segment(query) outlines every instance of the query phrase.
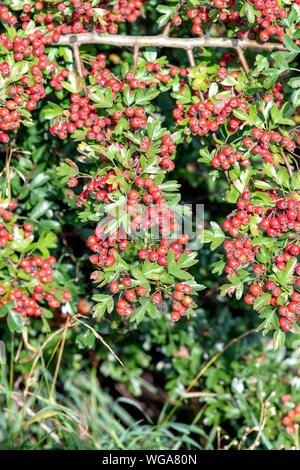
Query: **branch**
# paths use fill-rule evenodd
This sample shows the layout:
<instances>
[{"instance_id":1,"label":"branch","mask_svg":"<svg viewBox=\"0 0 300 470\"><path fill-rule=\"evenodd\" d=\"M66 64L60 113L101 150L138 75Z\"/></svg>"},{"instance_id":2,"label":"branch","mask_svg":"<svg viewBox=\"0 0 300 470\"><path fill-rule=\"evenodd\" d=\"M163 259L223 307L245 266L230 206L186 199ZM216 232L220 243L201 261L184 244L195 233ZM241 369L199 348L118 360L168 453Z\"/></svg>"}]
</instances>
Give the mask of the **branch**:
<instances>
[{"instance_id":1,"label":"branch","mask_svg":"<svg viewBox=\"0 0 300 470\"><path fill-rule=\"evenodd\" d=\"M195 66L195 61L193 53L193 50L191 49L187 49L186 51L190 66L192 67L190 68L194 68Z\"/></svg>"},{"instance_id":2,"label":"branch","mask_svg":"<svg viewBox=\"0 0 300 470\"><path fill-rule=\"evenodd\" d=\"M240 61L242 66L243 67L248 78L249 80L250 74L250 70L247 61L245 57L244 52L241 48L242 47L237 47L237 51L239 58Z\"/></svg>"},{"instance_id":3,"label":"branch","mask_svg":"<svg viewBox=\"0 0 300 470\"><path fill-rule=\"evenodd\" d=\"M282 157L283 157L285 164L287 168L287 171L291 179L293 175L293 173L292 168L286 156L282 150L281 149L281 153L280 151Z\"/></svg>"},{"instance_id":4,"label":"branch","mask_svg":"<svg viewBox=\"0 0 300 470\"><path fill-rule=\"evenodd\" d=\"M172 38L161 35L151 36L110 35L102 35L90 32L90 33L63 35L57 42L52 44L54 46L70 46L88 44L96 44L109 45L117 47L143 47L152 46L156 47L179 48L187 50L199 47L225 48L244 49L248 48L272 51L274 50L287 51L283 44L279 43L259 43L256 41L247 39L223 38L224 37L212 38L201 37L193 38Z\"/></svg>"},{"instance_id":5,"label":"branch","mask_svg":"<svg viewBox=\"0 0 300 470\"><path fill-rule=\"evenodd\" d=\"M133 63L133 67L136 69L137 69L138 63L139 47L140 46L136 45L134 47Z\"/></svg>"},{"instance_id":6,"label":"branch","mask_svg":"<svg viewBox=\"0 0 300 470\"><path fill-rule=\"evenodd\" d=\"M83 82L84 91L86 95L88 94L87 87L85 81L84 76L81 59L80 56L79 43L77 42L73 42L72 45L73 52L74 58L75 63L78 74L80 78Z\"/></svg>"},{"instance_id":7,"label":"branch","mask_svg":"<svg viewBox=\"0 0 300 470\"><path fill-rule=\"evenodd\" d=\"M213 20L210 20L210 21L207 28L205 35L205 37L207 40L210 36L211 30L213 26L214 22L213 24Z\"/></svg>"}]
</instances>

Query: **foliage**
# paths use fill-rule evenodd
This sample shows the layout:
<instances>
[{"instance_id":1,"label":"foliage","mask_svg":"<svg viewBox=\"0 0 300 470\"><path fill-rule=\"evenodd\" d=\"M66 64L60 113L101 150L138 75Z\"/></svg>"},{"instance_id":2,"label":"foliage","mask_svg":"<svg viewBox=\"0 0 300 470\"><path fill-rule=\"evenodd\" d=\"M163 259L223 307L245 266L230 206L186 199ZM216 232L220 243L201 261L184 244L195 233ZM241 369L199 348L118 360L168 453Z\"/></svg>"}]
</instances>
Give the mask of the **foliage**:
<instances>
[{"instance_id":1,"label":"foliage","mask_svg":"<svg viewBox=\"0 0 300 470\"><path fill-rule=\"evenodd\" d=\"M1 31L0 44L0 136L2 159L0 166L0 327L8 364L1 364L0 402L3 409L0 420L0 439L3 448L138 449L289 449L298 447L299 395L300 246L299 111L299 85L297 59L299 49L299 1L169 1L162 5L155 0L115 1L7 2L0 6ZM134 35L157 35L156 47L135 47L133 54L122 46L122 33L129 42ZM200 44L185 51L177 41L192 36ZM160 50L161 33L179 47ZM182 220L194 215L190 229L180 231ZM197 219L204 203L204 220ZM248 305L258 312L260 323Z\"/></svg>"}]
</instances>

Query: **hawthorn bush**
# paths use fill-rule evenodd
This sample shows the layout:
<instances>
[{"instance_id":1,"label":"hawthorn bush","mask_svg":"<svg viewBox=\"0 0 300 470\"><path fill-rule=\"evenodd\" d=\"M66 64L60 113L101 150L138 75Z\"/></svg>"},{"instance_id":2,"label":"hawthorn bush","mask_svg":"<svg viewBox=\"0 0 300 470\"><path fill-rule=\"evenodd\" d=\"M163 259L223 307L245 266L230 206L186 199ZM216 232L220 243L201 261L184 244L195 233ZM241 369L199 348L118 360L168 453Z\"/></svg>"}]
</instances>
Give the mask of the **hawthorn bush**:
<instances>
[{"instance_id":1,"label":"hawthorn bush","mask_svg":"<svg viewBox=\"0 0 300 470\"><path fill-rule=\"evenodd\" d=\"M175 448L260 448L273 449L298 447L299 394L300 244L299 104L300 98L297 58L300 48L300 1L183 0L160 3L154 0L86 1L79 0L22 2L16 0L0 4L1 33L0 38L0 139L2 156L0 182L0 315L2 339L10 361L2 365L1 402L5 411L1 429L4 446L16 448ZM193 216L193 224L182 231L182 220ZM98 390L100 380L107 390ZM183 414L185 405L189 411L187 419Z\"/></svg>"}]
</instances>

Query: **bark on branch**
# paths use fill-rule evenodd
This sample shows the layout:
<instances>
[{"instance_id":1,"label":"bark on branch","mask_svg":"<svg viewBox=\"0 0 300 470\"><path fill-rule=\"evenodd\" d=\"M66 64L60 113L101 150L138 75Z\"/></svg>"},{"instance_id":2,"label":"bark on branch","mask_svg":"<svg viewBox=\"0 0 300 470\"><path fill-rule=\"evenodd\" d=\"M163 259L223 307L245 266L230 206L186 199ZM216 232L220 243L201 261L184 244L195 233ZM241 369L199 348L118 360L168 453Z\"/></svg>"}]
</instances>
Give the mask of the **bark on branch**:
<instances>
[{"instance_id":1,"label":"bark on branch","mask_svg":"<svg viewBox=\"0 0 300 470\"><path fill-rule=\"evenodd\" d=\"M162 35L148 36L111 35L101 35L97 33L90 32L90 33L64 35L56 42L51 45L63 46L61 45L70 46L88 44L96 44L109 45L117 47L143 47L152 46L156 47L177 48L188 50L199 47L246 49L248 48L271 51L276 50L286 51L287 50L282 43L259 43L256 41L247 39L223 38L224 37L212 38L201 37L193 38L173 38Z\"/></svg>"},{"instance_id":2,"label":"bark on branch","mask_svg":"<svg viewBox=\"0 0 300 470\"><path fill-rule=\"evenodd\" d=\"M80 54L79 46L78 42L74 42L76 43L72 43L73 54L76 67L78 74L80 78L83 82L84 91L86 95L88 94L87 89L86 83L85 82L82 64Z\"/></svg>"}]
</instances>

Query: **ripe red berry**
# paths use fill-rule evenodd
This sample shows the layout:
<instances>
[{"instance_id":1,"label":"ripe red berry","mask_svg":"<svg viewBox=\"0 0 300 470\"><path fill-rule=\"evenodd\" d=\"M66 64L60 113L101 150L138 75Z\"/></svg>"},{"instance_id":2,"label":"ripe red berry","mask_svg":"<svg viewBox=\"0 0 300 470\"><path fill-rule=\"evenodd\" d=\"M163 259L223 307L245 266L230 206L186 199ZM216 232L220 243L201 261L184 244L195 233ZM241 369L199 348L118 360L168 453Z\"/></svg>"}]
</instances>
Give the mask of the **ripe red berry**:
<instances>
[{"instance_id":1,"label":"ripe red berry","mask_svg":"<svg viewBox=\"0 0 300 470\"><path fill-rule=\"evenodd\" d=\"M70 301L72 297L72 295L70 291L64 291L62 294L62 298L66 301Z\"/></svg>"},{"instance_id":2,"label":"ripe red berry","mask_svg":"<svg viewBox=\"0 0 300 470\"><path fill-rule=\"evenodd\" d=\"M109 286L112 293L117 293L119 290L119 286L118 282L113 281L113 282L110 283L110 286Z\"/></svg>"},{"instance_id":3,"label":"ripe red berry","mask_svg":"<svg viewBox=\"0 0 300 470\"><path fill-rule=\"evenodd\" d=\"M151 298L152 302L155 304L157 304L161 302L162 301L162 297L161 294L157 293L155 294L153 294Z\"/></svg>"}]
</instances>

